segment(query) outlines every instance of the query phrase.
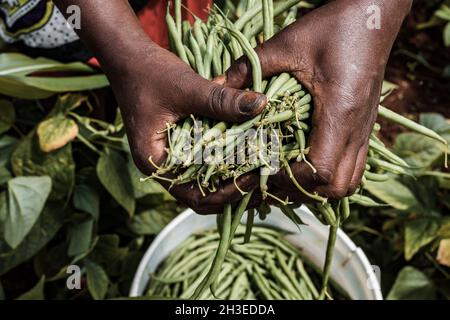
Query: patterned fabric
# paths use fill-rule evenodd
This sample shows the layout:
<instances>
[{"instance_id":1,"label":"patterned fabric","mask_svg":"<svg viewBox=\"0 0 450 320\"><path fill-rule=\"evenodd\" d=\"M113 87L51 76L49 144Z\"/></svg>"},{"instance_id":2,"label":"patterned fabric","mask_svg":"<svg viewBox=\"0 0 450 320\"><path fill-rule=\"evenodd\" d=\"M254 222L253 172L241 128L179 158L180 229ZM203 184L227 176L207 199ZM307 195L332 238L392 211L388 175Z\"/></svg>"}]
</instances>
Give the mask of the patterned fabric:
<instances>
[{"instance_id":1,"label":"patterned fabric","mask_svg":"<svg viewBox=\"0 0 450 320\"><path fill-rule=\"evenodd\" d=\"M5 43L13 44L21 51L31 56L44 56L63 61L92 61L94 65L97 65L91 53L84 48L78 37L61 13L51 0L0 0L0 37ZM165 21L168 0L129 0L139 19L143 28L150 38L161 46L168 47L167 29ZM183 0L183 4L193 13L204 20L208 14L206 8L212 4L212 0ZM185 11L184 18L193 21L192 15Z\"/></svg>"},{"instance_id":2,"label":"patterned fabric","mask_svg":"<svg viewBox=\"0 0 450 320\"><path fill-rule=\"evenodd\" d=\"M10 43L21 41L27 46L34 48L55 48L60 46L78 40L77 36L66 21L61 13L51 0L0 0L0 35L5 42Z\"/></svg>"}]
</instances>

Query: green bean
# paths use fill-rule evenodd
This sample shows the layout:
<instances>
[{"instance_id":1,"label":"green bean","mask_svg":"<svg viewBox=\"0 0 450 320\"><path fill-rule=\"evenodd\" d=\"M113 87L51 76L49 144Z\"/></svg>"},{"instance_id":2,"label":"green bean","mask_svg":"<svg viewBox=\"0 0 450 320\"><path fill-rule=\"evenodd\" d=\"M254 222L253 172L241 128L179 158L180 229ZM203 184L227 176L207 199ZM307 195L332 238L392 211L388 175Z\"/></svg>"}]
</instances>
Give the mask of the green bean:
<instances>
[{"instance_id":1,"label":"green bean","mask_svg":"<svg viewBox=\"0 0 450 320\"><path fill-rule=\"evenodd\" d=\"M290 269L286 263L285 258L279 249L276 249L275 252L276 257L278 262L291 285L290 284L291 288L295 293L295 297L296 296L301 299L307 298L303 296L301 292L302 291L295 275L292 270L293 269Z\"/></svg>"},{"instance_id":2,"label":"green bean","mask_svg":"<svg viewBox=\"0 0 450 320\"><path fill-rule=\"evenodd\" d=\"M264 35L264 41L268 40L273 36L274 32L273 19L274 19L273 14L273 1L271 0L262 0L263 5L263 9Z\"/></svg>"},{"instance_id":3,"label":"green bean","mask_svg":"<svg viewBox=\"0 0 450 320\"><path fill-rule=\"evenodd\" d=\"M167 24L170 37L173 39L173 42L178 55L185 63L189 64L189 60L188 59L185 51L183 45L181 37L181 33L178 33L177 27L175 22L173 18L170 14L170 10L167 10L166 19Z\"/></svg>"},{"instance_id":4,"label":"green bean","mask_svg":"<svg viewBox=\"0 0 450 320\"><path fill-rule=\"evenodd\" d=\"M193 30L196 41L197 42L199 47L202 54L202 55L206 53L206 41L204 37L204 34L202 30L201 26L203 23L200 19L196 19L194 23Z\"/></svg>"},{"instance_id":5,"label":"green bean","mask_svg":"<svg viewBox=\"0 0 450 320\"><path fill-rule=\"evenodd\" d=\"M225 71L229 69L231 65L231 55L229 51L225 46L223 50L222 61L222 70Z\"/></svg>"},{"instance_id":6,"label":"green bean","mask_svg":"<svg viewBox=\"0 0 450 320\"><path fill-rule=\"evenodd\" d=\"M196 69L199 74L203 77L207 79L206 75L205 75L203 58L202 53L196 39L195 38L191 32L190 39L190 47L194 55L195 59Z\"/></svg>"},{"instance_id":7,"label":"green bean","mask_svg":"<svg viewBox=\"0 0 450 320\"><path fill-rule=\"evenodd\" d=\"M253 222L255 218L255 209L251 209L247 211L247 222L245 230L244 243L248 243L250 242L250 238L252 235Z\"/></svg>"},{"instance_id":8,"label":"green bean","mask_svg":"<svg viewBox=\"0 0 450 320\"><path fill-rule=\"evenodd\" d=\"M241 221L243 215L248 205L253 193L253 191L251 191L246 194L240 202L234 214L233 220L231 225L230 238L230 243L233 238L237 228L239 225Z\"/></svg>"},{"instance_id":9,"label":"green bean","mask_svg":"<svg viewBox=\"0 0 450 320\"><path fill-rule=\"evenodd\" d=\"M307 286L313 297L314 298L318 298L319 294L313 282L306 271L304 267L303 263L300 259L296 259L296 268L299 273Z\"/></svg>"},{"instance_id":10,"label":"green bean","mask_svg":"<svg viewBox=\"0 0 450 320\"><path fill-rule=\"evenodd\" d=\"M325 298L327 291L330 272L331 268L333 253L335 245L336 239L339 223L339 217L337 217L338 222L334 225L330 225L329 233L326 252L326 256L324 264L322 279L322 288L319 297L320 300L323 300Z\"/></svg>"},{"instance_id":11,"label":"green bean","mask_svg":"<svg viewBox=\"0 0 450 320\"><path fill-rule=\"evenodd\" d=\"M206 50L204 62L204 68L205 78L210 79L211 77L211 66L213 62L214 51L214 47L216 43L216 34L214 29L210 34L208 38L206 46Z\"/></svg>"},{"instance_id":12,"label":"green bean","mask_svg":"<svg viewBox=\"0 0 450 320\"><path fill-rule=\"evenodd\" d=\"M399 166L383 160L371 157L368 157L368 161L369 165L383 169L383 170L397 174L411 175L411 174L408 170L401 166Z\"/></svg>"},{"instance_id":13,"label":"green bean","mask_svg":"<svg viewBox=\"0 0 450 320\"><path fill-rule=\"evenodd\" d=\"M389 180L391 177L387 174L379 174L371 172L366 170L364 173L365 178L368 180L378 182L383 182Z\"/></svg>"},{"instance_id":14,"label":"green bean","mask_svg":"<svg viewBox=\"0 0 450 320\"><path fill-rule=\"evenodd\" d=\"M261 270L256 264L254 268L254 272L252 275L254 280L262 294L265 299L269 300L273 300L274 298L271 293L271 290L260 270Z\"/></svg>"},{"instance_id":15,"label":"green bean","mask_svg":"<svg viewBox=\"0 0 450 320\"><path fill-rule=\"evenodd\" d=\"M287 10L288 10L292 7L298 4L301 0L288 0L284 1L276 2L274 8L274 12L273 16L276 17ZM263 19L258 19L257 16L254 20L254 25L250 33L246 36L251 37L256 35L262 31L264 26Z\"/></svg>"},{"instance_id":16,"label":"green bean","mask_svg":"<svg viewBox=\"0 0 450 320\"><path fill-rule=\"evenodd\" d=\"M369 197L358 194L357 194L350 196L350 201L359 205L367 207L379 207L388 206L385 204L377 203L377 202L370 198Z\"/></svg>"},{"instance_id":17,"label":"green bean","mask_svg":"<svg viewBox=\"0 0 450 320\"><path fill-rule=\"evenodd\" d=\"M283 86L291 79L290 75L287 73L283 73L274 79L273 83L269 84L268 89L266 92L266 96L267 96L269 100L277 93L278 93Z\"/></svg>"},{"instance_id":18,"label":"green bean","mask_svg":"<svg viewBox=\"0 0 450 320\"><path fill-rule=\"evenodd\" d=\"M175 0L175 4L174 8L175 14L175 18L176 26L178 34L182 35L182 23L181 4L181 0Z\"/></svg>"},{"instance_id":19,"label":"green bean","mask_svg":"<svg viewBox=\"0 0 450 320\"><path fill-rule=\"evenodd\" d=\"M394 112L380 105L379 108L378 113L380 116L411 130L426 136L441 142L446 145L448 144L446 140L432 130L413 121Z\"/></svg>"},{"instance_id":20,"label":"green bean","mask_svg":"<svg viewBox=\"0 0 450 320\"><path fill-rule=\"evenodd\" d=\"M369 141L369 145L370 147L384 158L394 163L395 164L406 167L409 167L408 163L392 152L376 141L371 139Z\"/></svg>"},{"instance_id":21,"label":"green bean","mask_svg":"<svg viewBox=\"0 0 450 320\"><path fill-rule=\"evenodd\" d=\"M253 87L254 91L258 92L262 92L262 74L260 62L258 56L255 51L250 44L247 39L240 31L230 28L226 28L229 32L238 42L242 47L250 62L252 67Z\"/></svg>"},{"instance_id":22,"label":"green bean","mask_svg":"<svg viewBox=\"0 0 450 320\"><path fill-rule=\"evenodd\" d=\"M341 208L340 212L341 212L342 221L344 221L348 219L350 215L349 197L344 197L341 201Z\"/></svg>"},{"instance_id":23,"label":"green bean","mask_svg":"<svg viewBox=\"0 0 450 320\"><path fill-rule=\"evenodd\" d=\"M197 299L215 280L220 272L220 268L227 252L229 244L231 231L231 227L232 209L231 204L226 204L224 212L223 230L221 232L221 237L218 248L215 255L212 266L207 275L203 280L201 284L195 291L191 298L192 299Z\"/></svg>"},{"instance_id":24,"label":"green bean","mask_svg":"<svg viewBox=\"0 0 450 320\"><path fill-rule=\"evenodd\" d=\"M195 70L197 69L196 60L194 55L191 50L190 50L188 46L184 45L183 46L183 47L186 53L186 55L188 59L190 66Z\"/></svg>"}]
</instances>

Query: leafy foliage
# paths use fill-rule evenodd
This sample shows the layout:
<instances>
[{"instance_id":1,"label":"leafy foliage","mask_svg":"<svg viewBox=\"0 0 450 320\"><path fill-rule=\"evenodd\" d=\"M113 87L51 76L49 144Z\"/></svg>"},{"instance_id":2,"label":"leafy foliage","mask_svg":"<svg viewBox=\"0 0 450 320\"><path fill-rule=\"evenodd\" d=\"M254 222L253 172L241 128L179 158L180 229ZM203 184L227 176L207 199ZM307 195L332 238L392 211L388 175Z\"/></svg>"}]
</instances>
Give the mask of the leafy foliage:
<instances>
[{"instance_id":1,"label":"leafy foliage","mask_svg":"<svg viewBox=\"0 0 450 320\"><path fill-rule=\"evenodd\" d=\"M449 298L450 286L450 273L448 269L448 257L450 253L448 242L450 238L450 218L449 214L450 204L450 175L442 170L441 166L443 162L445 150L439 143L412 133L403 133L398 135L394 144L394 151L408 162L417 178L407 176L397 180L388 180L384 182L367 182L364 187L364 194L370 197L375 197L392 206L395 209L359 207L353 210L351 218L345 227L355 240L369 256L372 263L380 266L382 285L388 299L424 299ZM420 122L450 141L450 123L438 113L421 114Z\"/></svg>"},{"instance_id":2,"label":"leafy foliage","mask_svg":"<svg viewBox=\"0 0 450 320\"><path fill-rule=\"evenodd\" d=\"M22 100L0 100L0 268L1 298L43 299L44 287L48 298L64 299L85 296L97 299L126 296L134 273L140 260L152 237L177 215L181 210L167 192L153 181L142 183L138 180L143 177L134 166L126 141L120 115L116 115L113 123L91 117L91 111L103 108L99 98L93 95L66 94L58 98L22 104ZM84 284L81 290L66 290L67 267L74 264L80 266ZM33 271L22 284L11 286L8 281L10 272L23 268L29 268Z\"/></svg>"}]
</instances>

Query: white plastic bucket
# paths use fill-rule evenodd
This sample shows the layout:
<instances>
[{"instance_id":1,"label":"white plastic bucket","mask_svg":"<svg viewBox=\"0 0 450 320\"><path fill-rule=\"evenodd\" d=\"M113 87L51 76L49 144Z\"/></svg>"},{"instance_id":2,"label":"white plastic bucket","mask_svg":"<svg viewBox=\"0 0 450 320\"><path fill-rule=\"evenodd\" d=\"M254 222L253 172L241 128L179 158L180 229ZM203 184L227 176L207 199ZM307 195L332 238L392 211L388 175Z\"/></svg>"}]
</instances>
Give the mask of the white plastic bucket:
<instances>
[{"instance_id":1,"label":"white plastic bucket","mask_svg":"<svg viewBox=\"0 0 450 320\"><path fill-rule=\"evenodd\" d=\"M149 279L149 275L154 272L157 268L175 248L191 235L200 231L216 228L216 216L202 216L189 209L181 214L165 227L152 243L141 261L134 278L130 291L130 297L142 296L145 292ZM347 292L350 297L355 300L382 300L382 295L379 283L374 271L363 251L353 243L351 239L341 230L338 230L333 263L331 269L331 278ZM274 227L292 233L286 237L291 243L300 248L306 257L314 264L321 267L325 258L326 246L328 235L328 227L321 224L306 207L303 206L296 211L307 226L301 226L301 232L278 208L274 208L264 221L255 218L255 224Z\"/></svg>"}]
</instances>

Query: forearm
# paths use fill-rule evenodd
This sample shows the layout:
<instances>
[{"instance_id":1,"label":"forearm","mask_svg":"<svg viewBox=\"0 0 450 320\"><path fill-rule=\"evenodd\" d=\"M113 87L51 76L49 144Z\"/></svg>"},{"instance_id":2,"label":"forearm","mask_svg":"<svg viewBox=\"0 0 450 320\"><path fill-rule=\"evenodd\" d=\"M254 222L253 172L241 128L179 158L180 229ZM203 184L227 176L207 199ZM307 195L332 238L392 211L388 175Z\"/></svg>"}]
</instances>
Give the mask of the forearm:
<instances>
[{"instance_id":1,"label":"forearm","mask_svg":"<svg viewBox=\"0 0 450 320\"><path fill-rule=\"evenodd\" d=\"M147 53L157 46L150 40L141 27L137 18L127 0L52 0L64 14L68 6L74 5L79 6L81 13L81 29L75 30L87 48L93 52L102 65L105 70L113 70L120 72L124 69L129 62L139 58L142 53Z\"/></svg>"}]
</instances>

